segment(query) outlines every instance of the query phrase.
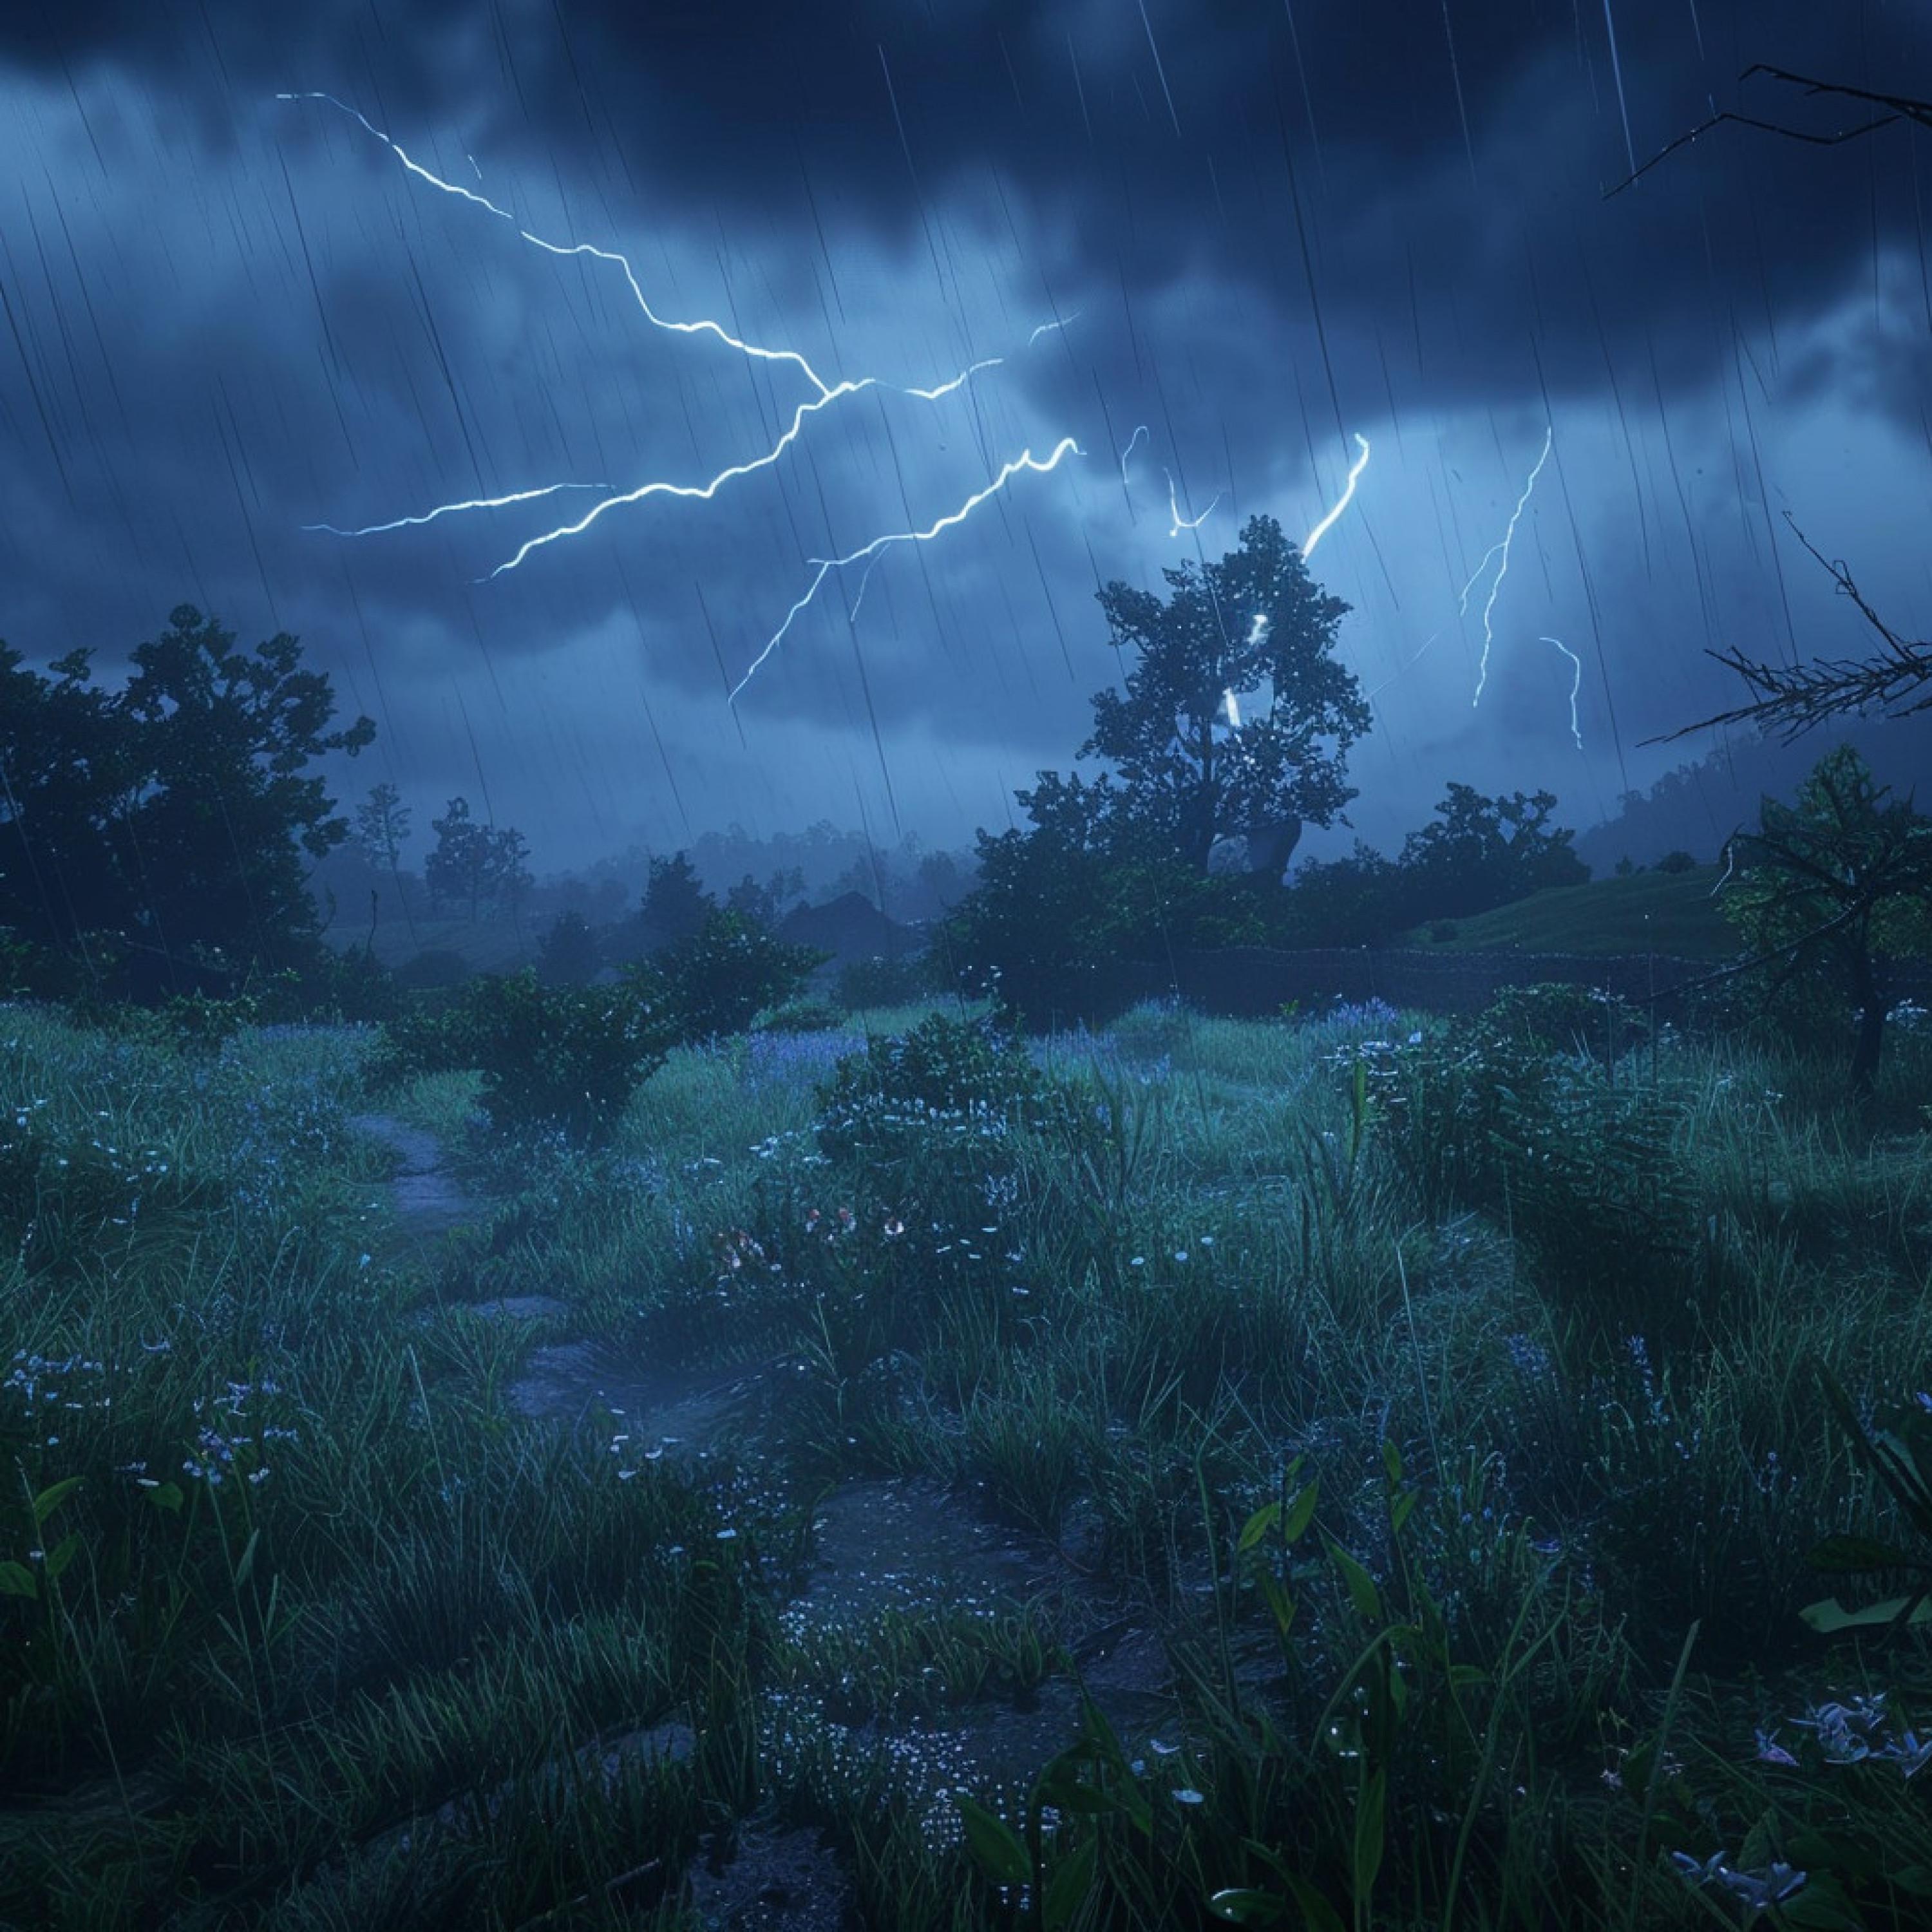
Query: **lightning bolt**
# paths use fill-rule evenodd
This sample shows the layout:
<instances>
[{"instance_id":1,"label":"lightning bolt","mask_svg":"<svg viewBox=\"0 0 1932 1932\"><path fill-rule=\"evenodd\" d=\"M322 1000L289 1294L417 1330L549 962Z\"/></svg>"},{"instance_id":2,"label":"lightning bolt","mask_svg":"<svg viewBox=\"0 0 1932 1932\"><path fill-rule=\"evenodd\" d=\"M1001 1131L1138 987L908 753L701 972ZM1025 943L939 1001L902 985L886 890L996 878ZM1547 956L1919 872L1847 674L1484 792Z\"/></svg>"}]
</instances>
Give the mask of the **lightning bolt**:
<instances>
[{"instance_id":1,"label":"lightning bolt","mask_svg":"<svg viewBox=\"0 0 1932 1932\"><path fill-rule=\"evenodd\" d=\"M1204 510L1191 520L1183 516L1178 503L1174 482L1171 473L1164 470L1162 474L1167 481L1172 526L1170 530L1170 537L1178 537L1183 530L1197 530L1219 502L1221 493L1218 492Z\"/></svg>"},{"instance_id":2,"label":"lightning bolt","mask_svg":"<svg viewBox=\"0 0 1932 1932\"><path fill-rule=\"evenodd\" d=\"M1002 364L1004 357L981 358L947 380L926 388L887 383L875 376L827 383L801 352L753 343L710 317L686 321L667 318L654 310L624 255L589 243L560 244L521 226L512 213L478 191L446 179L416 160L398 142L353 108L326 92L278 92L278 101L322 101L347 116L392 152L408 172L440 191L473 204L509 224L522 241L557 257L587 256L619 267L643 316L653 327L680 335L710 335L751 360L792 365L814 392L794 410L789 424L764 454L727 466L702 484L653 480L632 490L607 496L579 519L532 537L480 581L488 581L520 566L533 550L586 530L606 510L658 496L709 500L730 482L776 464L802 431L808 418L848 396L881 387L922 400L936 403L961 389L977 374ZM734 701L813 597L830 572L862 559L875 559L886 545L928 540L958 524L1021 471L1049 472L1069 453L1082 454L1068 436L1042 461L1028 451L1004 466L992 482L926 530L889 532L842 557L806 560L818 572L730 696ZM442 515L466 510L503 508L571 489L609 489L608 485L563 482L442 505L427 512L350 530L323 524L303 527L345 536L369 536L428 523ZM1064 328L1078 318L1078 313L1038 326L1028 338L1029 346L1043 334Z\"/></svg>"},{"instance_id":3,"label":"lightning bolt","mask_svg":"<svg viewBox=\"0 0 1932 1932\"><path fill-rule=\"evenodd\" d=\"M1127 445L1120 452L1120 464L1124 488L1128 486L1126 466L1127 459L1141 440L1148 434L1148 425L1143 424L1136 427Z\"/></svg>"},{"instance_id":4,"label":"lightning bolt","mask_svg":"<svg viewBox=\"0 0 1932 1932\"><path fill-rule=\"evenodd\" d=\"M1366 439L1357 432L1354 436L1360 452L1348 472L1343 493L1305 538L1300 550L1304 558L1310 555L1345 511L1355 494L1357 486L1370 459L1370 447ZM1238 707L1232 689L1224 690L1224 699L1230 726L1238 730L1240 723ZM1256 614L1247 641L1250 646L1258 642L1266 631L1268 620L1264 614ZM1179 518L1175 511L1177 527L1170 534L1178 535ZM1172 484L1170 478L1170 502L1172 506ZM1122 457L1124 481L1125 454Z\"/></svg>"},{"instance_id":5,"label":"lightning bolt","mask_svg":"<svg viewBox=\"0 0 1932 1932\"><path fill-rule=\"evenodd\" d=\"M1304 559L1309 556L1342 514L1354 497L1359 480L1370 460L1370 445L1366 439L1357 432L1354 436L1360 452L1347 473L1345 490L1336 502L1309 533L1301 546Z\"/></svg>"},{"instance_id":6,"label":"lightning bolt","mask_svg":"<svg viewBox=\"0 0 1932 1932\"><path fill-rule=\"evenodd\" d=\"M1504 536L1487 551L1462 591L1458 610L1466 614L1469 594L1492 558L1500 558L1482 613L1484 644L1472 708L1478 704L1486 682L1490 657L1493 644L1492 614L1502 584L1508 572L1514 537L1540 472L1549 456L1553 440L1553 427L1546 426L1545 442L1509 520Z\"/></svg>"},{"instance_id":7,"label":"lightning bolt","mask_svg":"<svg viewBox=\"0 0 1932 1932\"><path fill-rule=\"evenodd\" d=\"M1553 637L1544 636L1538 640L1553 646L1570 660L1574 668L1573 682L1569 699L1570 728L1578 749L1583 748L1578 721L1577 702L1582 674L1580 658L1560 640Z\"/></svg>"},{"instance_id":8,"label":"lightning bolt","mask_svg":"<svg viewBox=\"0 0 1932 1932\"><path fill-rule=\"evenodd\" d=\"M993 481L970 497L959 508L944 516L924 530L891 532L874 539L858 549L836 558L806 560L817 567L817 574L728 696L733 704L782 640L795 619L811 602L830 572L878 555L886 546L898 542L925 542L962 522L983 502L1003 488L1012 476L1024 470L1044 474L1054 470L1067 454L1082 454L1072 436L1063 438L1046 459L1035 458L1030 449L1004 465Z\"/></svg>"}]
</instances>

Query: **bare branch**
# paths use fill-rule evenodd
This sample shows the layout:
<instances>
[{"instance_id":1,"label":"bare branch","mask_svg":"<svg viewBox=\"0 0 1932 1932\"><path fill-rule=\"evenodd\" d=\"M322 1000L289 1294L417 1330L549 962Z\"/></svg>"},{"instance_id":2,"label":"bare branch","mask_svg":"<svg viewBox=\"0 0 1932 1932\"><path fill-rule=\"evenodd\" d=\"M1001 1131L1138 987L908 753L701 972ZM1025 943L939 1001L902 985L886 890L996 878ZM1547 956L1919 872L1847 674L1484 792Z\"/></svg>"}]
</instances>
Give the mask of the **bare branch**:
<instances>
[{"instance_id":1,"label":"bare branch","mask_svg":"<svg viewBox=\"0 0 1932 1932\"><path fill-rule=\"evenodd\" d=\"M1816 80L1760 62L1744 70L1740 82L1760 74L1804 88L1808 95L1832 95L1868 102L1888 110L1885 114L1853 128L1825 134L1796 128L1730 110L1720 111L1669 143L1630 175L1603 193L1606 200L1623 190L1668 156L1723 124L1733 123L1810 145L1827 146L1842 144L1904 119L1932 128L1932 104L1910 97L1892 96Z\"/></svg>"},{"instance_id":2,"label":"bare branch","mask_svg":"<svg viewBox=\"0 0 1932 1932\"><path fill-rule=\"evenodd\" d=\"M1899 719L1932 708L1932 692L1909 704L1900 702L1922 686L1932 685L1932 641L1904 640L1892 629L1862 595L1844 562L1826 559L1786 512L1786 518L1801 542L1833 578L1840 594L1848 597L1882 641L1881 651L1869 659L1815 659L1794 667L1778 666L1748 658L1739 651L1706 653L1740 675L1759 695L1753 701L1641 743L1664 743L1718 725L1750 723L1778 733L1786 744L1834 717L1879 706L1888 718Z\"/></svg>"}]
</instances>

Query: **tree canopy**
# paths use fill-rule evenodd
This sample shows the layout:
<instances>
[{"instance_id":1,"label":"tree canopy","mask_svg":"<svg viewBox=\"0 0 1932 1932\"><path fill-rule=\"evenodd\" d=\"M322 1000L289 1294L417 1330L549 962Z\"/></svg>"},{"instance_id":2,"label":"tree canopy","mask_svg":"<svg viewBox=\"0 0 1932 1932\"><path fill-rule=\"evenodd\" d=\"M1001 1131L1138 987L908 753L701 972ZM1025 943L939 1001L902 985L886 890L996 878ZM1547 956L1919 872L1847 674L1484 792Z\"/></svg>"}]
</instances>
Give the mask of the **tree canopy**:
<instances>
[{"instance_id":1,"label":"tree canopy","mask_svg":"<svg viewBox=\"0 0 1932 1932\"><path fill-rule=\"evenodd\" d=\"M1734 876L1724 884L1724 908L1754 947L1774 962L1774 985L1784 986L1802 973L1815 972L1850 1001L1857 1015L1858 1033L1850 1076L1855 1094L1871 1090L1880 1062L1886 1013L1876 963L1879 958L1932 949L1932 821L1915 812L1910 800L1886 802L1890 788L1876 786L1869 768L1851 746L1841 745L1825 756L1801 786L1792 806L1766 796L1756 832L1736 834L1730 844Z\"/></svg>"},{"instance_id":2,"label":"tree canopy","mask_svg":"<svg viewBox=\"0 0 1932 1932\"><path fill-rule=\"evenodd\" d=\"M127 684L114 692L93 682L90 652L75 650L38 674L16 650L0 642L0 927L103 978L120 980L138 992L191 990L206 978L231 984L250 966L292 964L314 946L320 922L308 886L306 859L321 857L348 833L311 762L328 752L358 752L374 738L371 719L332 730L336 700L328 676L302 667L299 640L283 632L244 653L216 620L184 603L171 611L167 630L135 649Z\"/></svg>"},{"instance_id":3,"label":"tree canopy","mask_svg":"<svg viewBox=\"0 0 1932 1932\"><path fill-rule=\"evenodd\" d=\"M1351 607L1313 584L1300 553L1272 517L1254 516L1243 529L1240 548L1216 562L1164 569L1168 599L1117 580L1097 592L1114 646L1136 654L1123 692L1108 690L1094 697L1094 729L1078 754L1111 760L1120 782L1124 815L1204 874L1217 838L1262 833L1291 822L1329 825L1354 794L1343 780L1346 751L1372 721L1354 676L1333 657L1340 621Z\"/></svg>"}]
</instances>

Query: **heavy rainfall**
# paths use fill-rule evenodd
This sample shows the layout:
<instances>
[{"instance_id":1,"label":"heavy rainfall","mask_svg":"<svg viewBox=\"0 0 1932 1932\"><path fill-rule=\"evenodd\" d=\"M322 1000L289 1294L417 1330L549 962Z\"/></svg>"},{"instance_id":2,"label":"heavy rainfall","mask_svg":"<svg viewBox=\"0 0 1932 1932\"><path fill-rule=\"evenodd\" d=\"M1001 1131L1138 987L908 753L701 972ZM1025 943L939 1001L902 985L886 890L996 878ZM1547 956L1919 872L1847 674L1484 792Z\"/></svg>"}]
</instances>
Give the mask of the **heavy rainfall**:
<instances>
[{"instance_id":1,"label":"heavy rainfall","mask_svg":"<svg viewBox=\"0 0 1932 1932\"><path fill-rule=\"evenodd\" d=\"M1140 1932L1224 1924L1354 1932L1932 1925L1932 824L1913 788L1932 768L1932 271L1926 244L1932 22L1872 0L842 0L842 3L0 2L0 1932Z\"/></svg>"}]
</instances>

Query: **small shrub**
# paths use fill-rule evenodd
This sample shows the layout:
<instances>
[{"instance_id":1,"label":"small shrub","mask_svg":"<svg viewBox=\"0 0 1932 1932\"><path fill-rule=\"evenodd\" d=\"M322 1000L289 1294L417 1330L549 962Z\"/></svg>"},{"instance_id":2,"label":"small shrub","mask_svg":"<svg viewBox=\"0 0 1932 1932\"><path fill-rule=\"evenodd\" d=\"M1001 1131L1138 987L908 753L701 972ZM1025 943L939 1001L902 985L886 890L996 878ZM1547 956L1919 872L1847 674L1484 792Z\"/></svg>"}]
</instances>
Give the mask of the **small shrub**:
<instances>
[{"instance_id":1,"label":"small shrub","mask_svg":"<svg viewBox=\"0 0 1932 1932\"><path fill-rule=\"evenodd\" d=\"M1011 1120L1042 1098L1046 1085L1022 1040L988 1018L961 1019L934 1013L906 1035L872 1039L864 1052L842 1058L821 1094L819 1145L830 1156L878 1160L908 1150L909 1144L938 1128L949 1127L976 1137L1003 1134Z\"/></svg>"},{"instance_id":2,"label":"small shrub","mask_svg":"<svg viewBox=\"0 0 1932 1932\"><path fill-rule=\"evenodd\" d=\"M591 988L543 988L531 969L479 982L470 1001L474 1062L484 1074L483 1104L495 1132L511 1132L527 1126L554 1126L576 1142L599 1142L616 1126L635 1089L661 1066L676 1036L670 1016L631 985Z\"/></svg>"},{"instance_id":3,"label":"small shrub","mask_svg":"<svg viewBox=\"0 0 1932 1932\"><path fill-rule=\"evenodd\" d=\"M794 998L825 956L812 948L788 944L743 914L728 910L712 910L698 931L659 954L656 962L669 1005L676 1015L680 1038L691 1042L745 1032L761 1010L783 1006Z\"/></svg>"},{"instance_id":4,"label":"small shrub","mask_svg":"<svg viewBox=\"0 0 1932 1932\"><path fill-rule=\"evenodd\" d=\"M1656 870L1664 874L1680 874L1695 869L1698 862L1692 854L1678 848L1667 853L1656 862Z\"/></svg>"}]
</instances>

